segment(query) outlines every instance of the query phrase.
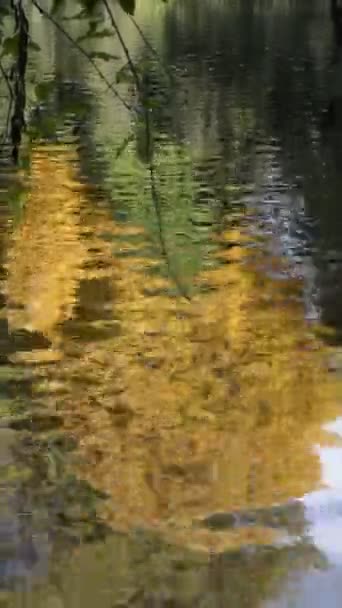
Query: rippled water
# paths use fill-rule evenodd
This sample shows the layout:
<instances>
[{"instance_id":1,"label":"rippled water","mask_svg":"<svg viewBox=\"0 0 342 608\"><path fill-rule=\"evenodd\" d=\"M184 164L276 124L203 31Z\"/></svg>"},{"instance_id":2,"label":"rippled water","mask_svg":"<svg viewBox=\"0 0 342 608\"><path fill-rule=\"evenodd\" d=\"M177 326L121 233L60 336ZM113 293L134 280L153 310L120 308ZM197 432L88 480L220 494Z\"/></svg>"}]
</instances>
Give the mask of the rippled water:
<instances>
[{"instance_id":1,"label":"rippled water","mask_svg":"<svg viewBox=\"0 0 342 608\"><path fill-rule=\"evenodd\" d=\"M169 0L168 4L146 1L138 3L137 22L160 57L150 52L133 23L118 11L119 25L135 60L145 72L146 97L153 102L148 127L107 92L84 58L34 12L30 16L33 39L50 52L37 54L30 62L28 129L19 170L12 169L7 148L2 149L0 171L0 483L0 607L71 608L79 607L245 607L340 606L342 557L341 288L341 126L338 96L335 125L329 124L326 110L336 88L333 29L325 2L274 2ZM115 53L117 70L126 63L118 42L105 38L96 42L96 51ZM119 91L128 103L138 104L129 85L122 83ZM45 100L35 101L34 86L41 81L47 83ZM82 35L84 24L76 20L67 23L74 36ZM113 63L102 66L108 80L113 81Z\"/></svg>"}]
</instances>

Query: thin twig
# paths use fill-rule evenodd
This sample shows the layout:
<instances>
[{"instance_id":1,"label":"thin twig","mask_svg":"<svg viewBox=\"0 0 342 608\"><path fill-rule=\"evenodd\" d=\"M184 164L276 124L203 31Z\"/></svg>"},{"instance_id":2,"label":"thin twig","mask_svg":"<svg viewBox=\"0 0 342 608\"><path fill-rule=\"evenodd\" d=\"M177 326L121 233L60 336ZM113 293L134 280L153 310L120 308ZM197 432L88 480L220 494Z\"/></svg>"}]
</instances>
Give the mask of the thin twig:
<instances>
[{"instance_id":1,"label":"thin twig","mask_svg":"<svg viewBox=\"0 0 342 608\"><path fill-rule=\"evenodd\" d=\"M115 32L117 35L124 52L138 91L142 99L144 122L145 120L146 146L146 150L149 161L149 170L151 189L151 195L157 219L161 252L166 262L169 276L172 278L182 296L187 300L191 299L184 289L179 280L177 275L173 270L170 261L163 228L161 211L159 201L158 191L156 186L154 165L151 156L151 149L152 143L151 138L150 115L143 98L144 94L139 76L128 49L122 36L114 15L109 5L107 0L102 0Z\"/></svg>"},{"instance_id":2,"label":"thin twig","mask_svg":"<svg viewBox=\"0 0 342 608\"><path fill-rule=\"evenodd\" d=\"M179 292L186 300L191 301L191 298L180 281L176 273L173 269L170 260L165 238L159 201L159 197L155 181L155 172L152 160L149 164L149 169L151 188L151 193L157 219L161 252L165 260L169 275L174 282Z\"/></svg>"},{"instance_id":3,"label":"thin twig","mask_svg":"<svg viewBox=\"0 0 342 608\"><path fill-rule=\"evenodd\" d=\"M186 300L191 301L191 298L184 288L179 279L176 272L174 272L171 264L168 250L164 233L163 223L159 197L158 190L156 185L154 164L151 149L152 146L150 118L147 112L145 116L146 151L149 160L148 164L151 189L151 195L157 219L160 244L161 252L165 260L169 276L174 282L179 292Z\"/></svg>"},{"instance_id":4,"label":"thin twig","mask_svg":"<svg viewBox=\"0 0 342 608\"><path fill-rule=\"evenodd\" d=\"M131 56L127 46L123 38L117 23L113 12L109 5L107 0L102 0L105 7L113 28L118 37L120 43L125 54L127 61L135 82L138 91L141 91L141 85L139 76L135 66L131 58Z\"/></svg>"},{"instance_id":5,"label":"thin twig","mask_svg":"<svg viewBox=\"0 0 342 608\"><path fill-rule=\"evenodd\" d=\"M162 60L159 54L152 45L135 19L134 16L130 15L130 18L132 22L137 30L141 38L146 46L157 60L167 76L170 80L171 84L172 82L173 84L174 80L172 73L169 70L168 68Z\"/></svg>"},{"instance_id":6,"label":"thin twig","mask_svg":"<svg viewBox=\"0 0 342 608\"><path fill-rule=\"evenodd\" d=\"M133 139L134 138L134 134L132 133L125 138L124 139L118 148L115 155L115 161L119 159L126 149L129 144Z\"/></svg>"},{"instance_id":7,"label":"thin twig","mask_svg":"<svg viewBox=\"0 0 342 608\"><path fill-rule=\"evenodd\" d=\"M50 20L53 24L64 36L88 61L103 81L111 91L118 100L123 104L126 109L130 112L132 111L132 107L128 104L105 75L91 56L81 45L79 45L77 41L73 39L71 35L62 27L56 19L35 0L31 0L32 4L34 5L41 15Z\"/></svg>"},{"instance_id":8,"label":"thin twig","mask_svg":"<svg viewBox=\"0 0 342 608\"><path fill-rule=\"evenodd\" d=\"M1 61L0 62L0 71L5 81L7 87L11 96L13 97L13 92L9 77L4 68Z\"/></svg>"},{"instance_id":9,"label":"thin twig","mask_svg":"<svg viewBox=\"0 0 342 608\"><path fill-rule=\"evenodd\" d=\"M153 161L151 158L151 146L150 117L144 103L143 105L145 122L147 155L149 159L149 170L152 199L157 219L161 252L165 259L169 274L175 283L182 296L190 301L190 296L186 293L171 265L167 248L164 232L158 192L155 179L155 171ZM93 59L84 49L59 23L51 14L41 6L37 0L31 0L32 4L36 7L40 14L50 21L64 36L88 61L112 93L118 98L128 111L134 110L121 96L115 88L113 84L109 81ZM107 0L102 0L112 25L113 29L117 35L127 60L127 62L133 76L138 93L143 94L140 78L129 51L120 31L113 12L110 7ZM134 24L145 43L152 53L158 57L158 55L151 45L134 19L133 20ZM118 149L116 159L120 156L130 141L129 136Z\"/></svg>"}]
</instances>

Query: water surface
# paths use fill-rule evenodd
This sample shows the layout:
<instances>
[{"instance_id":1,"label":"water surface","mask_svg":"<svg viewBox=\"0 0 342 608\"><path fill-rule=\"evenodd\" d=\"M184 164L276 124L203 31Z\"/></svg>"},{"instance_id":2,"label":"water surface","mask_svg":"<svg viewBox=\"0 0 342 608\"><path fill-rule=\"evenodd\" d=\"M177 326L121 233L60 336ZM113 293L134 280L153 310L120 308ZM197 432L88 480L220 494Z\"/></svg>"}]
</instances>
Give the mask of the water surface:
<instances>
[{"instance_id":1,"label":"water surface","mask_svg":"<svg viewBox=\"0 0 342 608\"><path fill-rule=\"evenodd\" d=\"M0 382L0 606L47 607L222 607L339 606L341 569L342 490L341 485L341 295L340 164L342 134L338 123L328 126L325 111L332 94L334 39L328 8L323 3L171 1L161 5L146 0L138 5L137 21L158 53L160 61L146 46L134 24L117 8L120 27L135 60L145 72L145 95L153 102L148 127L107 92L85 59L36 13L30 15L33 38L50 51L32 58L28 77L29 125L18 172L11 167L4 147L1 166L0 331L1 353ZM94 43L97 51L117 54L116 71L125 63L118 42L105 38ZM37 80L49 83L44 101L34 99ZM126 103L138 103L128 83L119 86ZM74 19L68 26L75 37L82 33L83 23ZM114 68L111 61L102 67L110 79Z\"/></svg>"}]
</instances>

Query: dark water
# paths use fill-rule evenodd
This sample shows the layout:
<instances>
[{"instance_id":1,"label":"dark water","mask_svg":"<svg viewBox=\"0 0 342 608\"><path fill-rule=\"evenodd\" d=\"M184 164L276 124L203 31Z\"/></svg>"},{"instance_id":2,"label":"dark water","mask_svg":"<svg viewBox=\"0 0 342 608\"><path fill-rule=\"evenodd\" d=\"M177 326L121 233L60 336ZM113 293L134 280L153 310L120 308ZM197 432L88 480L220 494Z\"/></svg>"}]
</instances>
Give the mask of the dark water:
<instances>
[{"instance_id":1,"label":"dark water","mask_svg":"<svg viewBox=\"0 0 342 608\"><path fill-rule=\"evenodd\" d=\"M32 53L27 81L28 125L18 171L9 164L10 149L2 147L0 174L0 364L0 606L5 608L148 607L340 607L342 563L341 263L342 111L339 95L339 65L328 5L323 2L275 2L169 0L168 4L145 0L138 5L137 21L160 58L147 47L133 23L116 8L120 29L144 78L144 93L151 109L147 128L131 85L122 81L119 94L138 110L131 113L110 93L83 57L32 9L31 35L45 52ZM99 63L110 83L125 63L119 42L107 37L88 44L87 51L114 53L117 60ZM75 38L85 32L81 19L63 22ZM335 105L334 123L327 110L332 99ZM6 121L6 105L1 108L2 124Z\"/></svg>"}]
</instances>

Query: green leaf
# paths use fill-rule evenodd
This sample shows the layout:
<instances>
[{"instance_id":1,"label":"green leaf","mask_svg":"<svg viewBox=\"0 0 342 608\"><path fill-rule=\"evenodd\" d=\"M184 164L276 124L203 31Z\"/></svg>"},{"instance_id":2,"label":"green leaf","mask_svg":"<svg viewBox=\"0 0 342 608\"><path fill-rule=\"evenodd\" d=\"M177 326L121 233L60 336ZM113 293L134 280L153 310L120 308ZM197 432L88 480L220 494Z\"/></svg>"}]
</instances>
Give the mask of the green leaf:
<instances>
[{"instance_id":1,"label":"green leaf","mask_svg":"<svg viewBox=\"0 0 342 608\"><path fill-rule=\"evenodd\" d=\"M142 106L147 109L153 110L161 107L161 103L160 100L156 99L144 98L142 101Z\"/></svg>"},{"instance_id":2,"label":"green leaf","mask_svg":"<svg viewBox=\"0 0 342 608\"><path fill-rule=\"evenodd\" d=\"M126 64L117 72L116 77L116 82L117 84L124 83L130 83L135 82L134 75L133 75L130 67L129 64Z\"/></svg>"},{"instance_id":3,"label":"green leaf","mask_svg":"<svg viewBox=\"0 0 342 608\"><path fill-rule=\"evenodd\" d=\"M11 55L15 57L18 53L19 43L19 36L16 32L13 36L5 38L5 39L2 44L2 49L1 56L3 57L7 55Z\"/></svg>"},{"instance_id":4,"label":"green leaf","mask_svg":"<svg viewBox=\"0 0 342 608\"><path fill-rule=\"evenodd\" d=\"M57 13L65 4L65 0L53 0L53 2L51 12L53 14Z\"/></svg>"},{"instance_id":5,"label":"green leaf","mask_svg":"<svg viewBox=\"0 0 342 608\"><path fill-rule=\"evenodd\" d=\"M41 51L41 47L35 42L31 39L30 38L29 44L29 48L34 51Z\"/></svg>"},{"instance_id":6,"label":"green leaf","mask_svg":"<svg viewBox=\"0 0 342 608\"><path fill-rule=\"evenodd\" d=\"M90 28L86 33L76 38L76 42L79 43L83 42L83 41L87 40L92 37L92 33Z\"/></svg>"},{"instance_id":7,"label":"green leaf","mask_svg":"<svg viewBox=\"0 0 342 608\"><path fill-rule=\"evenodd\" d=\"M37 100L42 101L46 101L48 98L54 86L54 82L52 81L44 81L39 83L38 83L35 88L35 93Z\"/></svg>"},{"instance_id":8,"label":"green leaf","mask_svg":"<svg viewBox=\"0 0 342 608\"><path fill-rule=\"evenodd\" d=\"M10 15L10 11L7 9L3 7L0 7L0 19L4 19L3 18L8 16Z\"/></svg>"},{"instance_id":9,"label":"green leaf","mask_svg":"<svg viewBox=\"0 0 342 608\"><path fill-rule=\"evenodd\" d=\"M93 13L96 7L100 2L100 0L79 0L81 5L88 13L89 14Z\"/></svg>"},{"instance_id":10,"label":"green leaf","mask_svg":"<svg viewBox=\"0 0 342 608\"><path fill-rule=\"evenodd\" d=\"M97 51L99 52L95 52L89 53L89 56L94 59L99 59L104 61L115 60L119 60L120 58L119 56L111 54L105 52Z\"/></svg>"},{"instance_id":11,"label":"green leaf","mask_svg":"<svg viewBox=\"0 0 342 608\"><path fill-rule=\"evenodd\" d=\"M119 0L120 5L121 7L127 14L134 15L135 9L135 0Z\"/></svg>"},{"instance_id":12,"label":"green leaf","mask_svg":"<svg viewBox=\"0 0 342 608\"><path fill-rule=\"evenodd\" d=\"M83 8L79 12L74 14L75 15L68 16L64 16L63 19L64 21L68 21L84 19L89 17L88 12L87 10Z\"/></svg>"},{"instance_id":13,"label":"green leaf","mask_svg":"<svg viewBox=\"0 0 342 608\"><path fill-rule=\"evenodd\" d=\"M104 30L97 31L92 34L92 37L95 38L99 38L110 37L114 35L113 31L107 28L102 29Z\"/></svg>"},{"instance_id":14,"label":"green leaf","mask_svg":"<svg viewBox=\"0 0 342 608\"><path fill-rule=\"evenodd\" d=\"M91 22L90 22L88 31L83 35L77 38L77 42L79 43L86 40L91 39L99 39L107 37L112 37L113 35L113 31L107 28L102 29L104 30L97 31L96 28L98 23L93 21Z\"/></svg>"}]
</instances>

